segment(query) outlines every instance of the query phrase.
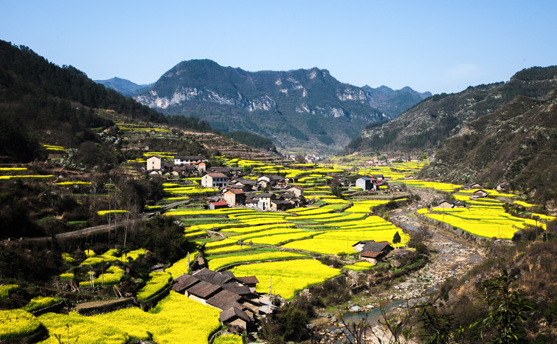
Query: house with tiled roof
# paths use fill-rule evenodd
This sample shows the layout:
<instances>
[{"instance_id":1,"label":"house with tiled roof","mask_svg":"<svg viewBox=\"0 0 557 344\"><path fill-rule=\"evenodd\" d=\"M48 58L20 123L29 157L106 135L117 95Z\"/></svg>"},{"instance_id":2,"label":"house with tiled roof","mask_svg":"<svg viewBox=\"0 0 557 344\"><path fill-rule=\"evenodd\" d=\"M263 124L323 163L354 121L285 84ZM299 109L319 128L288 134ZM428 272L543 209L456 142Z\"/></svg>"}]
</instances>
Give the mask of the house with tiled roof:
<instances>
[{"instance_id":1,"label":"house with tiled roof","mask_svg":"<svg viewBox=\"0 0 557 344\"><path fill-rule=\"evenodd\" d=\"M227 202L229 206L233 207L237 205L244 205L245 203L246 197L245 192L239 189L230 189L223 194L223 199Z\"/></svg>"},{"instance_id":2,"label":"house with tiled roof","mask_svg":"<svg viewBox=\"0 0 557 344\"><path fill-rule=\"evenodd\" d=\"M360 241L353 245L353 250L360 252L360 259L367 261L372 264L376 264L384 259L394 249L388 241L376 242L372 240L366 241Z\"/></svg>"},{"instance_id":3,"label":"house with tiled roof","mask_svg":"<svg viewBox=\"0 0 557 344\"><path fill-rule=\"evenodd\" d=\"M216 172L212 173L208 173L204 175L201 179L201 185L204 187L223 188L227 186L228 178L225 174Z\"/></svg>"},{"instance_id":4,"label":"house with tiled roof","mask_svg":"<svg viewBox=\"0 0 557 344\"><path fill-rule=\"evenodd\" d=\"M236 332L249 331L254 329L254 316L258 314L261 304L259 301L259 296L255 291L255 286L258 281L255 276L235 277L231 271L217 272L204 268L195 272L191 275L183 274L175 280L172 289L178 293L182 293L192 299L204 304L212 306L221 310L220 318L222 323L231 330Z\"/></svg>"}]
</instances>

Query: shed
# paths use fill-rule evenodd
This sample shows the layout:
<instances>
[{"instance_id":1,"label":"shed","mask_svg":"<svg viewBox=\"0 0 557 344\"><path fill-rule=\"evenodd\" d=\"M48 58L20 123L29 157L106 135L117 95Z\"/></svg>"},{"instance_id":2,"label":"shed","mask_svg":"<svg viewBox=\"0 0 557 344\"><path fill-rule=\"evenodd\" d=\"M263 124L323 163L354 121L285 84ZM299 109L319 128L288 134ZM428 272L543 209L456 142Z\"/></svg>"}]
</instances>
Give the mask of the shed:
<instances>
[{"instance_id":1,"label":"shed","mask_svg":"<svg viewBox=\"0 0 557 344\"><path fill-rule=\"evenodd\" d=\"M218 201L220 202L210 202L209 205L209 209L213 210L221 208L228 208L229 206L227 202L223 201Z\"/></svg>"},{"instance_id":2,"label":"shed","mask_svg":"<svg viewBox=\"0 0 557 344\"><path fill-rule=\"evenodd\" d=\"M370 178L364 177L362 177L356 180L356 187L360 188L365 191L371 190L372 188L372 182Z\"/></svg>"}]
</instances>

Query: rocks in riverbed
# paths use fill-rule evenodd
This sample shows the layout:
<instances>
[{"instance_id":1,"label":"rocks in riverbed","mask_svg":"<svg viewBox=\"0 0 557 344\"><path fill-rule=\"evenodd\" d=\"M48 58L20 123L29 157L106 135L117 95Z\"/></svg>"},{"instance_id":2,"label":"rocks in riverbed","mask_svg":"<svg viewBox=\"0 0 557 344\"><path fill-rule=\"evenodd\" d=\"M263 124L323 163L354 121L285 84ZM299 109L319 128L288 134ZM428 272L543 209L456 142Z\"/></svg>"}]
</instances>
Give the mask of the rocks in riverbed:
<instances>
[{"instance_id":1,"label":"rocks in riverbed","mask_svg":"<svg viewBox=\"0 0 557 344\"><path fill-rule=\"evenodd\" d=\"M351 312L360 312L364 309L362 307L355 305L356 306L352 306L349 310Z\"/></svg>"}]
</instances>

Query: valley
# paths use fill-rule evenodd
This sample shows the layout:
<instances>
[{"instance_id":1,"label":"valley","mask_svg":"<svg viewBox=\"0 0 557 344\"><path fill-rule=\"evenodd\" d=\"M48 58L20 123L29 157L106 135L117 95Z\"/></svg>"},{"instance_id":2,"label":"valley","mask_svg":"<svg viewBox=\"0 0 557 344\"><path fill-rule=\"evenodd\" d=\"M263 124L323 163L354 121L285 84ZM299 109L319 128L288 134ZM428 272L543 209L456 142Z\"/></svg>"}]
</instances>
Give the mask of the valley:
<instances>
[{"instance_id":1,"label":"valley","mask_svg":"<svg viewBox=\"0 0 557 344\"><path fill-rule=\"evenodd\" d=\"M508 83L474 86L458 94L432 96L407 89L399 91L344 85L320 68L282 72L247 72L203 60L183 61L143 91L126 82L122 83L150 108L90 80L85 74L70 66L58 67L28 49L1 41L0 52L0 156L0 342L53 344L272 343L300 342L399 343L460 343L494 342L505 333L515 339L507 342L551 342L556 340L557 298L554 261L557 250L557 230L554 181L555 67L527 69L516 74ZM501 310L510 316L503 322L493 314ZM347 143L367 125L356 141Z\"/></svg>"}]
</instances>

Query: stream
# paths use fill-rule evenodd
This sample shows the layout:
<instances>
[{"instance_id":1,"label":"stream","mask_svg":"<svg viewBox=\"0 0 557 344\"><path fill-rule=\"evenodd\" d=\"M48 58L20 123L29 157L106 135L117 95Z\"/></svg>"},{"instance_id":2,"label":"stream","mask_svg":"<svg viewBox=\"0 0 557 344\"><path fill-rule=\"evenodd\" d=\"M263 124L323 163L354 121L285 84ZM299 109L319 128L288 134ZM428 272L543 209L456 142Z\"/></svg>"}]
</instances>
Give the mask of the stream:
<instances>
[{"instance_id":1,"label":"stream","mask_svg":"<svg viewBox=\"0 0 557 344\"><path fill-rule=\"evenodd\" d=\"M427 243L433 253L430 262L424 267L407 275L404 279L388 290L375 295L363 303L376 306L372 307L359 305L363 309L358 312L349 312L343 315L342 319L348 323L353 324L365 319L372 329L378 325L378 320L382 319L380 307L383 307L388 314L401 307L405 307L407 300L411 306L431 293L448 278L458 278L462 276L471 268L484 260L478 250L472 245L449 234L434 230ZM326 327L325 341L321 343L343 343L348 334L343 325L335 321ZM414 231L418 229L415 225L415 221L399 213L396 221L407 230ZM375 300L387 300L378 304Z\"/></svg>"}]
</instances>

